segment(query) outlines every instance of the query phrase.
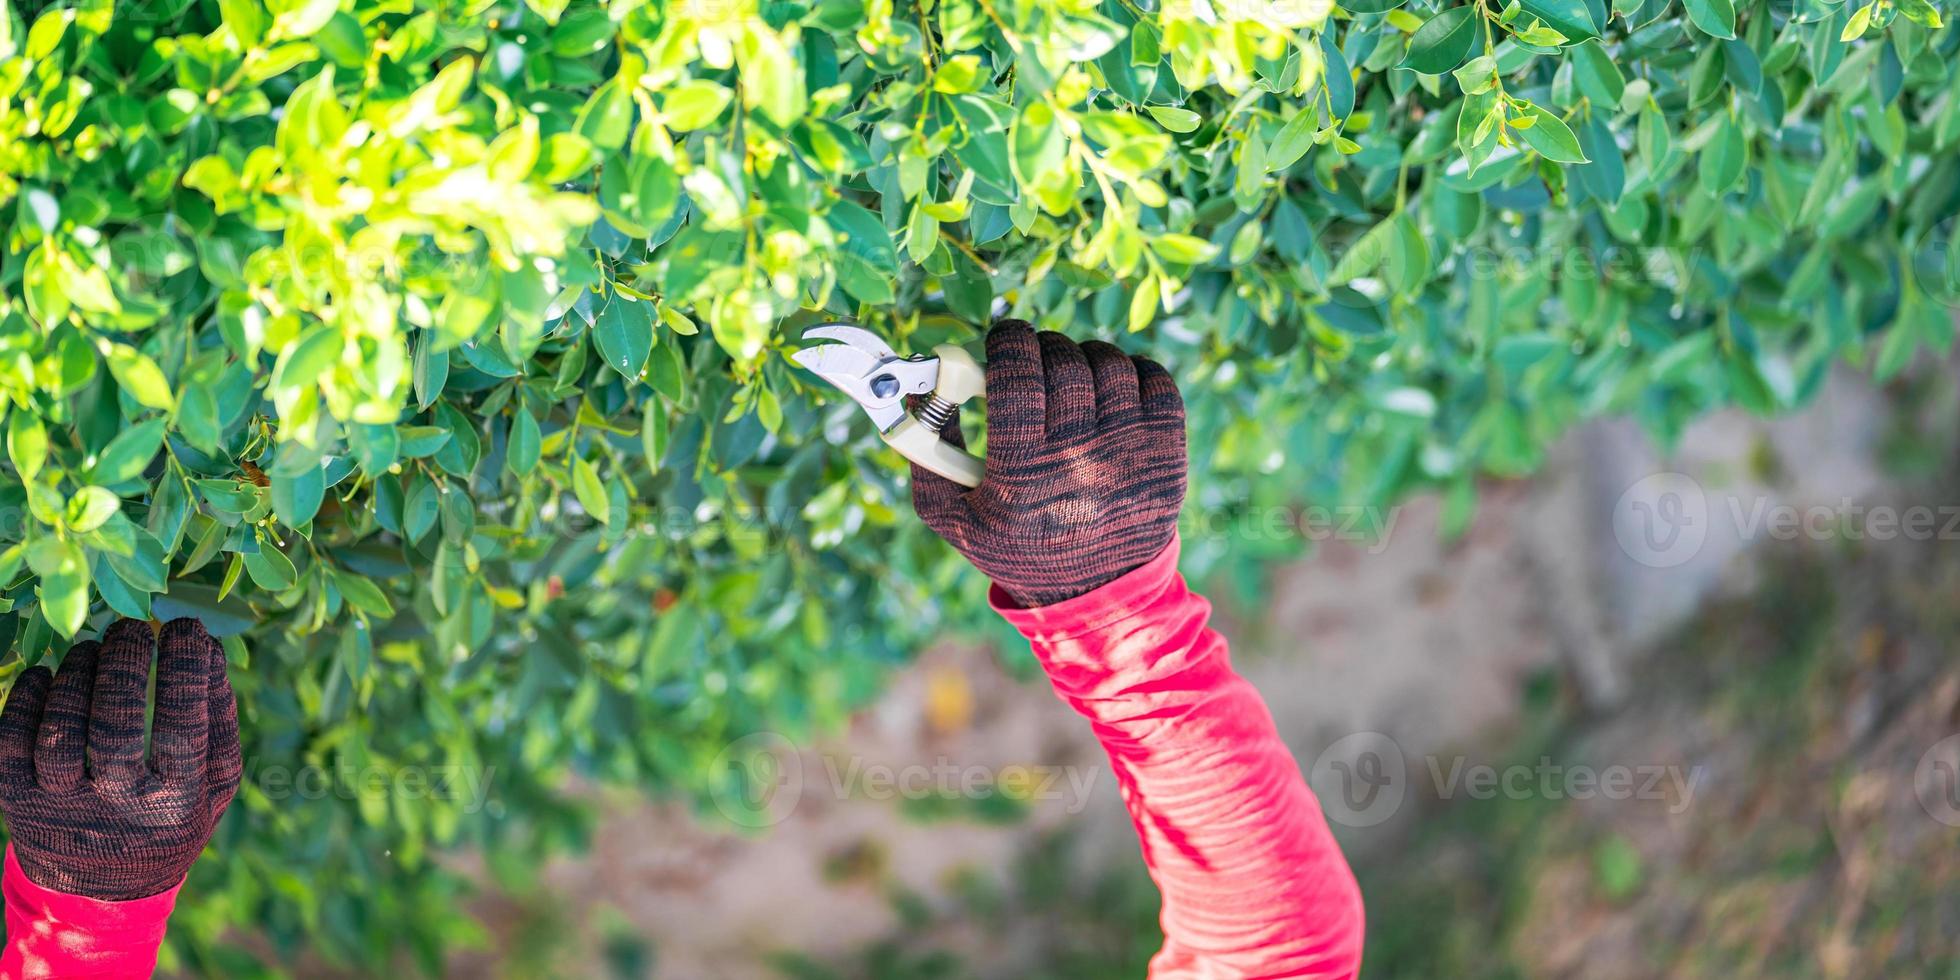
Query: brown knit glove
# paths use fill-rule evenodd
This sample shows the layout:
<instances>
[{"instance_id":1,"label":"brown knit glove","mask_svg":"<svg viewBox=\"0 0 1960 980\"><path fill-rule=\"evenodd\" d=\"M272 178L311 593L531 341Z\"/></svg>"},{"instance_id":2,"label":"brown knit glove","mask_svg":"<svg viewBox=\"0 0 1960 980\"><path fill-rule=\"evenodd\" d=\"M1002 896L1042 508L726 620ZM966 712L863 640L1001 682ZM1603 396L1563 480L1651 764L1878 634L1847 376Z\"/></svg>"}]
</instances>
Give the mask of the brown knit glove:
<instances>
[{"instance_id":1,"label":"brown knit glove","mask_svg":"<svg viewBox=\"0 0 1960 980\"><path fill-rule=\"evenodd\" d=\"M83 642L68 650L57 675L38 665L19 676L0 716L0 803L20 866L30 880L52 890L111 902L157 895L181 883L208 840L238 786L242 772L235 704L221 647L195 619L175 619L161 629L152 745L145 759L145 712L152 656L158 645L147 622L124 618L108 628L100 642Z\"/></svg>"},{"instance_id":2,"label":"brown knit glove","mask_svg":"<svg viewBox=\"0 0 1960 980\"><path fill-rule=\"evenodd\" d=\"M1172 540L1186 487L1187 461L1183 405L1177 387L1161 365L1098 341L1079 345L1055 332L1034 332L1024 320L997 323L986 339L987 448L983 483L971 490L913 465L913 501L918 515L1023 606L1049 605L1090 591L1153 559ZM942 431L947 441L964 446L956 421Z\"/></svg>"}]
</instances>

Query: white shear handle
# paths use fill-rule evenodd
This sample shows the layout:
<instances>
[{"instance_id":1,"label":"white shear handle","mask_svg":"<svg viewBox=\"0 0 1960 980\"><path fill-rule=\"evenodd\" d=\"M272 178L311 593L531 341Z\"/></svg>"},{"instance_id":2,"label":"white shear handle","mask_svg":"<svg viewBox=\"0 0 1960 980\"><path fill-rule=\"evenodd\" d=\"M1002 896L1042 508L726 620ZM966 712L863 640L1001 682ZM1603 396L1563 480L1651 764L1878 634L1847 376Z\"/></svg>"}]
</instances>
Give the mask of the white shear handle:
<instances>
[{"instance_id":1,"label":"white shear handle","mask_svg":"<svg viewBox=\"0 0 1960 980\"><path fill-rule=\"evenodd\" d=\"M984 461L944 441L938 432L930 430L907 412L897 425L880 435L882 439L910 461L945 478L970 488L980 484L984 475ZM933 353L941 361L934 396L959 406L984 392L984 373L970 353L956 345L944 344L936 347Z\"/></svg>"}]
</instances>

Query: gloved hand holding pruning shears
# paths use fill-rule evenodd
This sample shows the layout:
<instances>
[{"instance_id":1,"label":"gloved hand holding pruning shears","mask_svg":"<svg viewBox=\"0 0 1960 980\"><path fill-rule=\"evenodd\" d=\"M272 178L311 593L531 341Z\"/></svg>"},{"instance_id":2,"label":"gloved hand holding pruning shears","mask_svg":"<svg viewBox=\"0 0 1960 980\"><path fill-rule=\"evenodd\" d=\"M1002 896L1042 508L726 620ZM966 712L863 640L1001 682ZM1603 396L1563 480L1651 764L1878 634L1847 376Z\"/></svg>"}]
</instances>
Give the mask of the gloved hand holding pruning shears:
<instances>
[{"instance_id":1,"label":"gloved hand holding pruning shears","mask_svg":"<svg viewBox=\"0 0 1960 980\"><path fill-rule=\"evenodd\" d=\"M847 392L867 411L885 439L913 462L913 503L920 517L995 581L994 607L1027 638L1059 696L1090 720L1110 760L1163 902L1164 945L1151 962L1152 978L1250 976L1352 977L1358 968L1363 933L1359 892L1314 799L1255 689L1232 671L1224 639L1208 627L1209 604L1190 591L1177 571L1177 518L1187 484L1184 410L1176 385L1162 366L1098 341L1083 344L1009 320L989 332L984 380L988 424L985 462L965 453L956 407L976 393L972 359L957 347L941 346L933 357L901 358L868 330L832 324L805 335L842 342L797 352L796 360ZM926 399L918 418L904 407L907 396Z\"/></svg>"},{"instance_id":2,"label":"gloved hand holding pruning shears","mask_svg":"<svg viewBox=\"0 0 1960 980\"><path fill-rule=\"evenodd\" d=\"M988 334L984 389L988 407L987 456L984 464L964 451L957 406L982 390L980 371L962 348L941 344L933 357L901 358L874 335L862 328L835 325L813 329L804 336L843 341L799 351L794 358L859 401L890 444L913 462L913 499L919 516L1022 605L1043 605L1082 595L1145 563L1165 548L1174 532L1185 489L1186 453L1183 405L1175 384L1161 365L1097 340L1079 345L1056 332L1035 333L1024 321L1003 321ZM906 413L904 397L931 395L919 418Z\"/></svg>"}]
</instances>

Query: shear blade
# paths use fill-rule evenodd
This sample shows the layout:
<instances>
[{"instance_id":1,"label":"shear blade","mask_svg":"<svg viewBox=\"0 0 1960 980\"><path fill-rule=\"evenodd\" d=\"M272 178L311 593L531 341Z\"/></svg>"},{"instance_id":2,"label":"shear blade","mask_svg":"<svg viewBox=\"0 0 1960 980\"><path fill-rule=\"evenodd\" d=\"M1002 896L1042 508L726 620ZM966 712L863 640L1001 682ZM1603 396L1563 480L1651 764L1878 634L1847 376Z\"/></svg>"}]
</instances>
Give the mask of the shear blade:
<instances>
[{"instance_id":1,"label":"shear blade","mask_svg":"<svg viewBox=\"0 0 1960 980\"><path fill-rule=\"evenodd\" d=\"M898 358L898 356L883 339L871 331L849 324L836 323L817 326L805 331L802 340L823 339L839 341L880 360Z\"/></svg>"}]
</instances>

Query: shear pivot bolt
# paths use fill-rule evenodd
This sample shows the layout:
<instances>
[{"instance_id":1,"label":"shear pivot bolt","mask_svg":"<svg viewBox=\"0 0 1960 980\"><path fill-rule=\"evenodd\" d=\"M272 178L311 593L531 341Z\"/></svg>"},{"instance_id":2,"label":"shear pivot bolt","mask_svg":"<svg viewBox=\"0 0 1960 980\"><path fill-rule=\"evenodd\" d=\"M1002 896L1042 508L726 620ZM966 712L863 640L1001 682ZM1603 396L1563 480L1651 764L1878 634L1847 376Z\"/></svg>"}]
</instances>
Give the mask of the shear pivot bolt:
<instances>
[{"instance_id":1,"label":"shear pivot bolt","mask_svg":"<svg viewBox=\"0 0 1960 980\"><path fill-rule=\"evenodd\" d=\"M900 389L900 383L897 378L889 374L883 374L870 380L870 388L873 394L880 398L888 398L897 394Z\"/></svg>"}]
</instances>

